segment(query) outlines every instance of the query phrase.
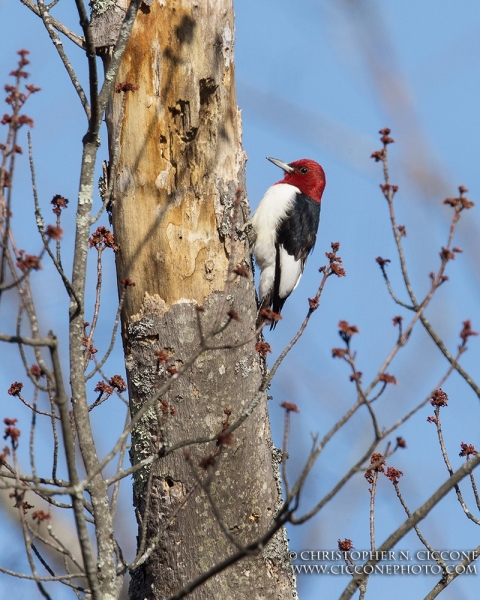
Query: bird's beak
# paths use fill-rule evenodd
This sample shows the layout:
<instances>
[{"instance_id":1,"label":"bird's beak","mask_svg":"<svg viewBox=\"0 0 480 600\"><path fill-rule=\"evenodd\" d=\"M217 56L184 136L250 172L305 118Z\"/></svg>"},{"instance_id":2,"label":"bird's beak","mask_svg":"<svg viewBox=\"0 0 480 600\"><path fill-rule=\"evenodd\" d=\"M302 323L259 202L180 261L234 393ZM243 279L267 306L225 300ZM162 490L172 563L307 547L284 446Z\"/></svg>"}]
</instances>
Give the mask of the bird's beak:
<instances>
[{"instance_id":1,"label":"bird's beak","mask_svg":"<svg viewBox=\"0 0 480 600\"><path fill-rule=\"evenodd\" d=\"M288 164L283 161L274 158L268 157L267 156L267 160L268 160L277 166L285 171L285 172L290 173L294 171L294 168L292 167Z\"/></svg>"}]
</instances>

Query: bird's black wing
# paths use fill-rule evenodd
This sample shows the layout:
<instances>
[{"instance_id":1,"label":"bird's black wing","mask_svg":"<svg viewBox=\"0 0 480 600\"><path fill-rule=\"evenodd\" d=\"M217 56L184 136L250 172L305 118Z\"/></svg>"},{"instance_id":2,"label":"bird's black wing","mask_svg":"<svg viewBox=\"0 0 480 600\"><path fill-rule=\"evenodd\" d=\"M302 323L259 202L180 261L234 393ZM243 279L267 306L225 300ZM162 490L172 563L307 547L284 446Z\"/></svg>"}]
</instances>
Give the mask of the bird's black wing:
<instances>
[{"instance_id":1,"label":"bird's black wing","mask_svg":"<svg viewBox=\"0 0 480 600\"><path fill-rule=\"evenodd\" d=\"M293 256L296 261L300 260L302 271L307 258L309 254L314 248L319 223L320 213L320 203L316 202L304 194L299 193L296 197L295 201L286 216L281 222L278 228L278 234L276 248L276 258L274 288L272 298L272 310L279 314L288 296L281 298L279 295L280 281L280 247L282 246L289 255Z\"/></svg>"}]
</instances>

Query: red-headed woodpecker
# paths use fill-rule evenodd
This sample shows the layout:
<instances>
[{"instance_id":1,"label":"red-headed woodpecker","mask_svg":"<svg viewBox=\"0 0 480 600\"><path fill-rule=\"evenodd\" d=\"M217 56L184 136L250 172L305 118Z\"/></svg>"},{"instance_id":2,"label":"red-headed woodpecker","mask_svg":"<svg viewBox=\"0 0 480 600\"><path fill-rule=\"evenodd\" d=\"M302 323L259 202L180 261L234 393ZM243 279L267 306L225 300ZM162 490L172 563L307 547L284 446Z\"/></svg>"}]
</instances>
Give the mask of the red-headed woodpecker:
<instances>
[{"instance_id":1,"label":"red-headed woodpecker","mask_svg":"<svg viewBox=\"0 0 480 600\"><path fill-rule=\"evenodd\" d=\"M279 314L286 300L298 284L308 256L315 244L319 221L321 200L326 182L324 170L317 162L309 159L301 159L288 164L273 158L267 159L285 171L283 179L272 186L267 190L252 218L252 226L256 236L252 251L261 270L259 291L261 303L260 310L271 307L274 312ZM273 321L271 328L276 327Z\"/></svg>"}]
</instances>

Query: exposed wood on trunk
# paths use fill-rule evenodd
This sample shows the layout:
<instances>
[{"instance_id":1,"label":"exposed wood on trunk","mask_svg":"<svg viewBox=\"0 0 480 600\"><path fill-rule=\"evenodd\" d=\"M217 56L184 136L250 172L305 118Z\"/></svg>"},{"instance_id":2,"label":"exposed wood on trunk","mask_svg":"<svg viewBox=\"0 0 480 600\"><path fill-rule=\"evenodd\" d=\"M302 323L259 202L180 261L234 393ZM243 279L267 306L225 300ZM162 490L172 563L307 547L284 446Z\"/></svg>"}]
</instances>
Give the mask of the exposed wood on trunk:
<instances>
[{"instance_id":1,"label":"exposed wood on trunk","mask_svg":"<svg viewBox=\"0 0 480 600\"><path fill-rule=\"evenodd\" d=\"M134 85L137 90L114 94L109 120L110 164L114 163L115 142L118 138L118 167L114 176L112 215L116 240L118 281L128 277L137 284L128 290L123 315L123 337L133 414L170 375L165 368L181 366L200 345L196 307L203 304L206 310L200 315L207 332L220 311L236 310L243 322L234 321L214 340L216 344L234 344L253 336L256 309L253 279L238 277L224 296L231 242L233 206L238 186L244 190L245 156L241 146L241 123L235 95L233 52L234 33L233 6L229 0L158 1L142 6L116 82ZM166 598L237 549L221 530L203 490L197 486L192 467L203 477L197 463L218 447L214 443L189 446L190 465L181 449L136 474L133 495L139 524L139 542L146 527L146 546L172 520L148 559L132 572L131 600ZM252 340L238 349L210 351L202 355L186 375L178 379L165 397L146 416L133 432L131 456L133 464L178 441L215 434L221 429L226 407L232 409L232 422L251 401L260 385L262 364ZM272 450L265 395L253 415L234 434L233 445L224 446L215 463L211 494L228 530L243 544L252 542L267 530L279 500L279 485ZM257 598L295 598L285 539L281 531L259 557L246 559L205 583L190 598L247 598L254 588ZM235 241L235 264L250 265L248 246L244 240ZM157 361L161 350L170 357L167 363ZM177 510L189 493L185 506Z\"/></svg>"},{"instance_id":2,"label":"exposed wood on trunk","mask_svg":"<svg viewBox=\"0 0 480 600\"><path fill-rule=\"evenodd\" d=\"M222 201L231 204L244 169L244 154L240 145L241 127L234 89L233 45L234 37L233 23L221 8L222 2L157 2L139 14L117 81L130 83L139 88L135 93L127 92L124 120L120 121L123 93L115 94L112 133L119 138L121 153L115 181L115 203L121 203L114 212L115 234L122 243L117 257L119 277L147 281L149 294L157 293L170 305L182 298L195 299L201 304L212 291L223 289L227 259L223 241L218 234L219 219L223 217ZM142 305L145 289L142 284L137 286L128 297L125 308L127 314L136 314Z\"/></svg>"}]
</instances>

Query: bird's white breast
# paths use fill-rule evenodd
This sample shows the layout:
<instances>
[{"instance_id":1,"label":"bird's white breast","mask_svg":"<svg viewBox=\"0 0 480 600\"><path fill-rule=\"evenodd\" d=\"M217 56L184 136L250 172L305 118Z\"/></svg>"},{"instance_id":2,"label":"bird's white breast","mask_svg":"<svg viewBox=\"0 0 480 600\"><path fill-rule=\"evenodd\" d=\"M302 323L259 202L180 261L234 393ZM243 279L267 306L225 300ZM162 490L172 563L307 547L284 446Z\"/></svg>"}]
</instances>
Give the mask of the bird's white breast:
<instances>
[{"instance_id":1,"label":"bird's white breast","mask_svg":"<svg viewBox=\"0 0 480 600\"><path fill-rule=\"evenodd\" d=\"M260 297L265 296L273 287L275 272L277 229L280 224L292 206L296 195L301 190L290 184L280 183L272 186L267 190L252 218L252 225L256 234L256 239L254 247L254 253L257 263L262 270L260 281Z\"/></svg>"},{"instance_id":2,"label":"bird's white breast","mask_svg":"<svg viewBox=\"0 0 480 600\"><path fill-rule=\"evenodd\" d=\"M301 191L295 186L281 183L272 186L267 190L252 218L252 225L256 233L256 239L254 248L254 252L257 262L261 268L271 263L275 263L275 246L277 235L277 228L288 212L294 201L295 195Z\"/></svg>"}]
</instances>

